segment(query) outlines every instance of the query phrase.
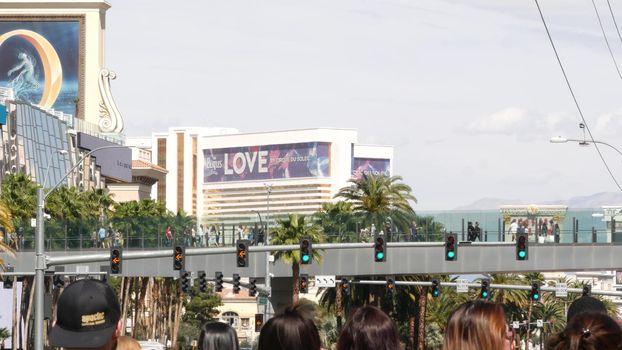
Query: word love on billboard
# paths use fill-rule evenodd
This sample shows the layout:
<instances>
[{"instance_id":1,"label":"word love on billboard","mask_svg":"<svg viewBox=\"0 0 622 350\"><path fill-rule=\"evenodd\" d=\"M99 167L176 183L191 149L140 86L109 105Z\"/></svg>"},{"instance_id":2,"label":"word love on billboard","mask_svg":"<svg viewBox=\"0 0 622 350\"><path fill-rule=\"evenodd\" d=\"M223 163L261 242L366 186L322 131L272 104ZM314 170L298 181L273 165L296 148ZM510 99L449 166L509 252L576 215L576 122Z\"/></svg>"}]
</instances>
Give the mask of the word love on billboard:
<instances>
[{"instance_id":1,"label":"word love on billboard","mask_svg":"<svg viewBox=\"0 0 622 350\"><path fill-rule=\"evenodd\" d=\"M312 177L330 177L330 143L319 142L253 146L203 150L204 156L204 183L255 180Z\"/></svg>"}]
</instances>

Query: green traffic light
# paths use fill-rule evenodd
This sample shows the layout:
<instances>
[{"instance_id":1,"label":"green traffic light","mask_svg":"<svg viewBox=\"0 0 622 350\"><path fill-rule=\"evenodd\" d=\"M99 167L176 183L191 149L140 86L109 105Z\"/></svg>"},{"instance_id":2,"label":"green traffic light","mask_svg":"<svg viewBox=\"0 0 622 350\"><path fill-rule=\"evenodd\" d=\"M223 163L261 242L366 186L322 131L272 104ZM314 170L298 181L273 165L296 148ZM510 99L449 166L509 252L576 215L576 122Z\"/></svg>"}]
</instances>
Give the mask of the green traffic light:
<instances>
[{"instance_id":1,"label":"green traffic light","mask_svg":"<svg viewBox=\"0 0 622 350\"><path fill-rule=\"evenodd\" d=\"M482 291L482 297L487 298L488 296L488 292L484 291L483 293Z\"/></svg>"},{"instance_id":2,"label":"green traffic light","mask_svg":"<svg viewBox=\"0 0 622 350\"><path fill-rule=\"evenodd\" d=\"M524 251L519 251L518 255L520 259L521 258L525 258L526 256L526 252Z\"/></svg>"},{"instance_id":3,"label":"green traffic light","mask_svg":"<svg viewBox=\"0 0 622 350\"><path fill-rule=\"evenodd\" d=\"M382 252L377 252L376 255L376 259L378 260L382 260L384 257L384 253Z\"/></svg>"},{"instance_id":4,"label":"green traffic light","mask_svg":"<svg viewBox=\"0 0 622 350\"><path fill-rule=\"evenodd\" d=\"M451 251L450 251L447 253L447 257L453 259L455 256L455 252Z\"/></svg>"},{"instance_id":5,"label":"green traffic light","mask_svg":"<svg viewBox=\"0 0 622 350\"><path fill-rule=\"evenodd\" d=\"M533 299L535 300L539 300L539 293L538 295L537 293L533 295Z\"/></svg>"},{"instance_id":6,"label":"green traffic light","mask_svg":"<svg viewBox=\"0 0 622 350\"><path fill-rule=\"evenodd\" d=\"M308 255L303 255L302 257L302 261L304 262L308 262L310 260L310 256Z\"/></svg>"}]
</instances>

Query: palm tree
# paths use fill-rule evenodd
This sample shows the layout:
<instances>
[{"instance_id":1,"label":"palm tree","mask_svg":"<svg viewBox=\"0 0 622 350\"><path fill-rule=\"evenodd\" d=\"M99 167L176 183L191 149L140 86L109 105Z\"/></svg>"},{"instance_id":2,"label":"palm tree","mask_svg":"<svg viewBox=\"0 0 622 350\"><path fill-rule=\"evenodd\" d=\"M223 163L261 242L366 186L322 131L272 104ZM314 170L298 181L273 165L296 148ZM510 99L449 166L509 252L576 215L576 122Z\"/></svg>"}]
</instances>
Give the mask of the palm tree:
<instances>
[{"instance_id":1,"label":"palm tree","mask_svg":"<svg viewBox=\"0 0 622 350\"><path fill-rule=\"evenodd\" d=\"M334 203L330 202L323 203L321 210L314 214L318 224L323 227L325 233L328 238L332 238L339 242L348 241L348 239L356 233L356 219L352 207L352 203L344 201L339 201Z\"/></svg>"},{"instance_id":2,"label":"palm tree","mask_svg":"<svg viewBox=\"0 0 622 350\"><path fill-rule=\"evenodd\" d=\"M13 255L13 251L10 246L6 243L6 239L4 235L9 233L13 231L13 224L10 211L8 207L4 202L0 200L0 226L5 230L0 232L0 252L6 253L12 255ZM4 261L0 257L0 268L4 268Z\"/></svg>"},{"instance_id":3,"label":"palm tree","mask_svg":"<svg viewBox=\"0 0 622 350\"><path fill-rule=\"evenodd\" d=\"M37 183L32 180L29 176L23 173L14 174L8 175L2 180L0 197L5 204L11 209L11 213L13 217L25 220L35 217L36 209L36 191L38 187Z\"/></svg>"},{"instance_id":4,"label":"palm tree","mask_svg":"<svg viewBox=\"0 0 622 350\"><path fill-rule=\"evenodd\" d=\"M5 348L5 340L12 336L11 335L10 331L6 327L2 327L1 329L0 327L0 348L3 349Z\"/></svg>"},{"instance_id":5,"label":"palm tree","mask_svg":"<svg viewBox=\"0 0 622 350\"><path fill-rule=\"evenodd\" d=\"M320 226L316 224L306 222L306 217L303 215L293 214L289 214L287 219L281 219L277 220L279 227L272 231L270 239L272 245L288 245L299 244L302 237L309 237L312 243L319 243L324 242L325 237ZM299 295L300 253L298 249L291 251L281 251L274 253L276 259L281 259L284 263L292 265L293 285L293 290L292 301L295 305L298 301ZM313 248L312 255L312 260L320 263L322 256L319 250Z\"/></svg>"},{"instance_id":6,"label":"palm tree","mask_svg":"<svg viewBox=\"0 0 622 350\"><path fill-rule=\"evenodd\" d=\"M422 216L416 215L415 220L417 224L418 230L417 234L418 240L423 241L443 241L444 227L442 223L435 221L433 216Z\"/></svg>"},{"instance_id":7,"label":"palm tree","mask_svg":"<svg viewBox=\"0 0 622 350\"><path fill-rule=\"evenodd\" d=\"M401 183L402 177L398 176L389 177L382 175L364 175L362 178L349 180L350 185L339 190L335 197L344 199L352 203L352 211L362 218L363 224L368 225L374 224L379 228L389 217L397 228L404 232L408 231L412 222L415 217L415 213L411 206L409 201L417 202L412 192L411 186Z\"/></svg>"},{"instance_id":8,"label":"palm tree","mask_svg":"<svg viewBox=\"0 0 622 350\"><path fill-rule=\"evenodd\" d=\"M165 222L170 221L172 216L166 209L163 203L152 200L142 200L140 201L134 201L119 203L115 204L110 215L112 223L116 230L121 231L129 242L131 237L138 238L143 232L146 245L152 246L157 242L158 234L164 232Z\"/></svg>"},{"instance_id":9,"label":"palm tree","mask_svg":"<svg viewBox=\"0 0 622 350\"><path fill-rule=\"evenodd\" d=\"M0 200L7 206L14 221L14 225L25 237L29 234L34 234L29 224L30 219L35 217L36 209L36 191L38 187L37 183L30 179L30 177L23 173L18 173L5 176L1 184ZM7 234L13 230L8 230Z\"/></svg>"},{"instance_id":10,"label":"palm tree","mask_svg":"<svg viewBox=\"0 0 622 350\"><path fill-rule=\"evenodd\" d=\"M115 204L113 197L113 193L112 195L107 188L99 188L97 189L93 189L85 193L87 201L86 202L90 207L89 209L97 213L97 217L101 224L105 225L110 211L111 206Z\"/></svg>"},{"instance_id":11,"label":"palm tree","mask_svg":"<svg viewBox=\"0 0 622 350\"><path fill-rule=\"evenodd\" d=\"M65 243L67 246L67 241L70 237L69 227L73 227L74 228L78 226L80 220L87 216L87 212L84 197L74 186L70 188L63 186L50 193L45 203L45 208L52 218L60 221L63 228ZM77 232L72 232L73 234L77 234Z\"/></svg>"}]
</instances>

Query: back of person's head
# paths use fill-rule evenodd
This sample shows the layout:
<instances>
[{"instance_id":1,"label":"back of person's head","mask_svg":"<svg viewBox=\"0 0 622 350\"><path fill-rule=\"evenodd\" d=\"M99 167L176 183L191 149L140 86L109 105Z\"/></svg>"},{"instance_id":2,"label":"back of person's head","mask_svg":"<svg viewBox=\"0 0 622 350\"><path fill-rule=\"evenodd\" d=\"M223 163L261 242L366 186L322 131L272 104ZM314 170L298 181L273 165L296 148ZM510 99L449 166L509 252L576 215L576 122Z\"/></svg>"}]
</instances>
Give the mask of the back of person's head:
<instances>
[{"instance_id":1,"label":"back of person's head","mask_svg":"<svg viewBox=\"0 0 622 350\"><path fill-rule=\"evenodd\" d=\"M448 321L444 339L443 350L496 350L505 348L507 332L507 324L502 306L498 304L484 301L468 301L457 308L451 315Z\"/></svg>"},{"instance_id":2,"label":"back of person's head","mask_svg":"<svg viewBox=\"0 0 622 350\"><path fill-rule=\"evenodd\" d=\"M546 349L555 350L617 350L622 349L622 330L615 320L605 314L596 312L585 312L576 315L571 320L563 331L550 337L546 343Z\"/></svg>"},{"instance_id":3,"label":"back of person's head","mask_svg":"<svg viewBox=\"0 0 622 350\"><path fill-rule=\"evenodd\" d=\"M365 306L357 309L352 313L345 324L338 341L337 350L396 350L400 349L399 335L396 327L392 320L381 310L372 306Z\"/></svg>"},{"instance_id":4,"label":"back of person's head","mask_svg":"<svg viewBox=\"0 0 622 350\"><path fill-rule=\"evenodd\" d=\"M607 314L608 313L605 304L601 301L597 299L590 296L584 296L579 298L572 302L568 309L567 314L567 321L570 322L572 318L579 314L587 312L591 312Z\"/></svg>"},{"instance_id":5,"label":"back of person's head","mask_svg":"<svg viewBox=\"0 0 622 350\"><path fill-rule=\"evenodd\" d=\"M320 336L316 326L311 318L303 313L300 305L290 307L286 308L284 312L268 320L263 326L260 333L258 346L258 350L287 350L291 349L304 350L319 350L321 346Z\"/></svg>"},{"instance_id":6,"label":"back of person's head","mask_svg":"<svg viewBox=\"0 0 622 350\"><path fill-rule=\"evenodd\" d=\"M56 321L50 333L49 339L50 345L67 349L110 349L121 334L121 324L120 319L121 311L119 302L115 292L108 284L98 280L88 279L80 279L67 286L58 298L56 313Z\"/></svg>"},{"instance_id":7,"label":"back of person's head","mask_svg":"<svg viewBox=\"0 0 622 350\"><path fill-rule=\"evenodd\" d=\"M134 339L128 336L120 336L117 340L117 342L115 350L141 350L141 345Z\"/></svg>"},{"instance_id":8,"label":"back of person's head","mask_svg":"<svg viewBox=\"0 0 622 350\"><path fill-rule=\"evenodd\" d=\"M237 350L239 349L237 333L229 324L220 322L210 322L203 325L199 336L197 350Z\"/></svg>"}]
</instances>

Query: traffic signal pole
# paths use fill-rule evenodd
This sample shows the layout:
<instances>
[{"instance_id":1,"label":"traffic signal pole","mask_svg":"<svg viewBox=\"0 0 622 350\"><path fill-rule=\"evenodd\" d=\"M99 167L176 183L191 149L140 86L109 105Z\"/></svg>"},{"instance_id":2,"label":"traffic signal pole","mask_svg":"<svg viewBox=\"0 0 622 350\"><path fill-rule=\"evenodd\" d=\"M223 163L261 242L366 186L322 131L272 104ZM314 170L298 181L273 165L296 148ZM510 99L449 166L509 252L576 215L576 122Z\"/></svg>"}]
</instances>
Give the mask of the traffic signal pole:
<instances>
[{"instance_id":1,"label":"traffic signal pole","mask_svg":"<svg viewBox=\"0 0 622 350\"><path fill-rule=\"evenodd\" d=\"M37 187L37 210L36 221L37 231L35 245L35 303L34 308L35 312L34 327L34 346L35 350L43 350L44 346L43 336L44 302L44 281L46 265L46 257L44 254L44 218L43 214L44 206L44 200L45 196L43 187ZM101 254L106 257L103 261L108 260L109 254Z\"/></svg>"}]
</instances>

